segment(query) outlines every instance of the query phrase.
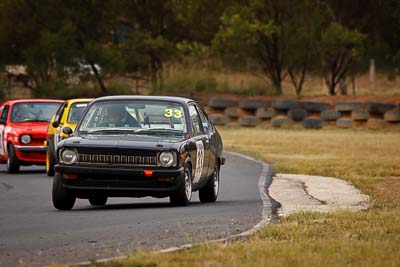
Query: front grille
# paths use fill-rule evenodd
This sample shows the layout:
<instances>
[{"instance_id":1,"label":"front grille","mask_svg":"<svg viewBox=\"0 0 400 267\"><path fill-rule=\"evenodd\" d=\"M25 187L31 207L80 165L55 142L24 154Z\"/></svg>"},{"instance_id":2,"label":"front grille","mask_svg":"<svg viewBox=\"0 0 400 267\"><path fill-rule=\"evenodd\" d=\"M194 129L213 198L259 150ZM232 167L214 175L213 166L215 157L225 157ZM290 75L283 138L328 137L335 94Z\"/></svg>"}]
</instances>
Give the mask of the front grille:
<instances>
[{"instance_id":1,"label":"front grille","mask_svg":"<svg viewBox=\"0 0 400 267\"><path fill-rule=\"evenodd\" d=\"M147 166L157 166L157 158L154 156L131 156L123 155L101 154L78 154L78 163L91 164L111 164L116 165Z\"/></svg>"}]
</instances>

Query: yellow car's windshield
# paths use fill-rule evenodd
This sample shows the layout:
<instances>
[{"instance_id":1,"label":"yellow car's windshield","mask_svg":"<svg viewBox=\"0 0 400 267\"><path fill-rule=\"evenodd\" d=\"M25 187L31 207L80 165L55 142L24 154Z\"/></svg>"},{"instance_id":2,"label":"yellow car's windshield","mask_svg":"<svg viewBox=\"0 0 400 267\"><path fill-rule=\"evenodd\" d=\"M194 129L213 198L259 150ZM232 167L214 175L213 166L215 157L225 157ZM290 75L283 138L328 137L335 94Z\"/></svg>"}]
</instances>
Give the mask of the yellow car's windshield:
<instances>
[{"instance_id":1,"label":"yellow car's windshield","mask_svg":"<svg viewBox=\"0 0 400 267\"><path fill-rule=\"evenodd\" d=\"M70 123L76 123L79 121L83 114L88 104L89 103L76 103L72 104L68 115L67 122Z\"/></svg>"}]
</instances>

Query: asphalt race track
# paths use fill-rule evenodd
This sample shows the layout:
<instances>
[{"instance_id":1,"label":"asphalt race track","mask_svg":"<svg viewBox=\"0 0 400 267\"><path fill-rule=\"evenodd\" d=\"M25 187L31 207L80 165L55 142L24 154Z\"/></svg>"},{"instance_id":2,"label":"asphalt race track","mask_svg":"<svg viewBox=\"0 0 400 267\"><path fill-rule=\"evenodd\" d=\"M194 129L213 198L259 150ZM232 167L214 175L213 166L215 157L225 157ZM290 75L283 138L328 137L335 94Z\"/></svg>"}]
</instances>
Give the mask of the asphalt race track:
<instances>
[{"instance_id":1,"label":"asphalt race track","mask_svg":"<svg viewBox=\"0 0 400 267\"><path fill-rule=\"evenodd\" d=\"M217 203L206 204L200 203L195 192L189 207L171 207L168 198L164 199L143 198L139 199L123 198L109 199L106 206L97 208L91 207L87 200L77 200L73 211L58 211L53 208L51 200L52 179L46 176L43 167L22 167L21 172L15 175L6 174L6 165L0 165L0 266L13 266L24 265L37 266L48 265L54 262L71 263L124 255L137 248L155 250L201 241L221 238L240 233L250 229L261 220L262 203L257 185L262 171L262 165L256 162L226 153L227 160L221 171L221 189Z\"/></svg>"}]
</instances>

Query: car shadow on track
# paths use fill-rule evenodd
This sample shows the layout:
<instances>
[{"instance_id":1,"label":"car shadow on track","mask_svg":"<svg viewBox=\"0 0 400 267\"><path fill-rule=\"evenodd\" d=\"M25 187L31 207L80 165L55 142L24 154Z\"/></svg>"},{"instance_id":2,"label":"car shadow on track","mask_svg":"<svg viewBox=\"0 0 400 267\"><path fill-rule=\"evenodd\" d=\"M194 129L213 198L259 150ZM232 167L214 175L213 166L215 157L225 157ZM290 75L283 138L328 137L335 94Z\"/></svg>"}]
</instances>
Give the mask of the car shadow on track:
<instances>
[{"instance_id":1,"label":"car shadow on track","mask_svg":"<svg viewBox=\"0 0 400 267\"><path fill-rule=\"evenodd\" d=\"M237 201L217 201L219 202L211 203L192 202L187 206L173 206L168 202L141 203L127 203L109 204L102 206L86 206L72 209L71 212L94 211L114 210L133 209L142 209L165 208L189 208L193 206L202 206L206 207L211 206L217 206L230 205L234 202L239 202Z\"/></svg>"},{"instance_id":2,"label":"car shadow on track","mask_svg":"<svg viewBox=\"0 0 400 267\"><path fill-rule=\"evenodd\" d=\"M0 170L0 174L4 174L12 176L16 175L33 174L45 174L45 170L20 170L18 173L14 174L9 174L6 170L2 170L1 172Z\"/></svg>"}]
</instances>

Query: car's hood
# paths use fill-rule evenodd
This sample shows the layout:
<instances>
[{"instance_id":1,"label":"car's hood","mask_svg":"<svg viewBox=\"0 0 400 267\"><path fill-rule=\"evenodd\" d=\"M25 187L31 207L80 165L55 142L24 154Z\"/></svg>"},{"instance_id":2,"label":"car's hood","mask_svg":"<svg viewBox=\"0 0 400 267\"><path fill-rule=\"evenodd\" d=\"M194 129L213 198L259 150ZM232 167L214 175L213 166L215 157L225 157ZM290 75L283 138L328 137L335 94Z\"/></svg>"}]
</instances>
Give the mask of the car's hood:
<instances>
[{"instance_id":1,"label":"car's hood","mask_svg":"<svg viewBox=\"0 0 400 267\"><path fill-rule=\"evenodd\" d=\"M46 133L49 123L50 122L22 122L18 123L11 123L10 126L11 127L14 129L20 129L24 130L37 132L37 131L41 132L45 131Z\"/></svg>"},{"instance_id":2,"label":"car's hood","mask_svg":"<svg viewBox=\"0 0 400 267\"><path fill-rule=\"evenodd\" d=\"M112 148L126 148L149 149L166 149L177 146L178 143L184 140L185 136L173 136L135 135L99 135L83 135L66 139L63 143L64 146L85 147Z\"/></svg>"},{"instance_id":3,"label":"car's hood","mask_svg":"<svg viewBox=\"0 0 400 267\"><path fill-rule=\"evenodd\" d=\"M13 123L7 126L7 130L8 128L10 133L14 133L15 135L24 134L29 134L35 139L43 139L47 136L46 135L49 122L22 122L20 123Z\"/></svg>"}]
</instances>

